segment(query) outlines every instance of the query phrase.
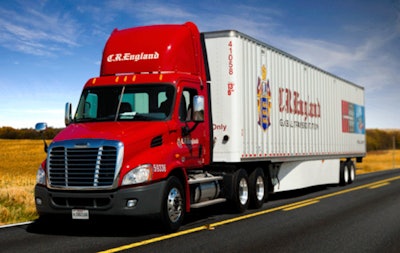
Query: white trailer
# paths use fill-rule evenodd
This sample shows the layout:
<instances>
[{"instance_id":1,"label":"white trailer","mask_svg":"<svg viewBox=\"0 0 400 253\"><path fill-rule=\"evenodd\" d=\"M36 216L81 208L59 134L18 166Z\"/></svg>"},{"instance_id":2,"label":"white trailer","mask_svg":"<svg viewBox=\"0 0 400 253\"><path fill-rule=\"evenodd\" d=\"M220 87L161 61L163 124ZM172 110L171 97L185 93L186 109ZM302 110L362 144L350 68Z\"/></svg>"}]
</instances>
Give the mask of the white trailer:
<instances>
[{"instance_id":1,"label":"white trailer","mask_svg":"<svg viewBox=\"0 0 400 253\"><path fill-rule=\"evenodd\" d=\"M282 51L236 31L218 31L204 34L211 80L211 92L214 142L213 161L226 163L261 162L267 166L275 192L297 189L317 185L335 183L347 184L353 182L355 174L354 157L360 163L366 152L364 100L364 88L331 74Z\"/></svg>"}]
</instances>

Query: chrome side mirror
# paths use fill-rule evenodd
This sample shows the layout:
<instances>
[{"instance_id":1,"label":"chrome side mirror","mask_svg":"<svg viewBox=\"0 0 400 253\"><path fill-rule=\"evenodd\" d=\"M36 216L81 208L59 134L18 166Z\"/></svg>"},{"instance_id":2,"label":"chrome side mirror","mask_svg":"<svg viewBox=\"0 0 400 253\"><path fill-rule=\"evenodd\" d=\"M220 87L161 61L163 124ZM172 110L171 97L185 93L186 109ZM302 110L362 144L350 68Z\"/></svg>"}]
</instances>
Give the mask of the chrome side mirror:
<instances>
[{"instance_id":1,"label":"chrome side mirror","mask_svg":"<svg viewBox=\"0 0 400 253\"><path fill-rule=\"evenodd\" d=\"M35 126L35 130L40 133L44 143L44 150L47 154L48 146L45 140L44 131L47 130L47 123L41 122L42 123L37 123Z\"/></svg>"},{"instance_id":2,"label":"chrome side mirror","mask_svg":"<svg viewBox=\"0 0 400 253\"><path fill-rule=\"evenodd\" d=\"M199 95L195 95L193 99L193 121L198 122L203 122L204 120L204 97Z\"/></svg>"},{"instance_id":3,"label":"chrome side mirror","mask_svg":"<svg viewBox=\"0 0 400 253\"><path fill-rule=\"evenodd\" d=\"M65 108L65 118L64 116L65 121L65 125L68 126L72 121L72 104L68 102L67 101Z\"/></svg>"},{"instance_id":4,"label":"chrome side mirror","mask_svg":"<svg viewBox=\"0 0 400 253\"><path fill-rule=\"evenodd\" d=\"M39 124L38 122L35 126L35 129L36 131L41 133L42 132L46 130L47 130L47 123L41 122Z\"/></svg>"}]
</instances>

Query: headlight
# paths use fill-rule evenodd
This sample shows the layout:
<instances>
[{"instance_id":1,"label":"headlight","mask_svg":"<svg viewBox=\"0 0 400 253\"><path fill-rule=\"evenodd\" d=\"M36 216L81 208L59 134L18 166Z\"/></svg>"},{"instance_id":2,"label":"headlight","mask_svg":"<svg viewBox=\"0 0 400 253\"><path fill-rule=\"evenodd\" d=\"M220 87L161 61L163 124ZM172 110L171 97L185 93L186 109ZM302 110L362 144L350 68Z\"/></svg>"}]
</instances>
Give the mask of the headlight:
<instances>
[{"instance_id":1,"label":"headlight","mask_svg":"<svg viewBox=\"0 0 400 253\"><path fill-rule=\"evenodd\" d=\"M46 185L46 175L44 170L41 165L38 169L36 176L36 183L42 185Z\"/></svg>"},{"instance_id":2,"label":"headlight","mask_svg":"<svg viewBox=\"0 0 400 253\"><path fill-rule=\"evenodd\" d=\"M122 181L122 186L127 185L143 183L151 180L152 178L153 168L151 164L145 164L135 168L125 175Z\"/></svg>"}]
</instances>

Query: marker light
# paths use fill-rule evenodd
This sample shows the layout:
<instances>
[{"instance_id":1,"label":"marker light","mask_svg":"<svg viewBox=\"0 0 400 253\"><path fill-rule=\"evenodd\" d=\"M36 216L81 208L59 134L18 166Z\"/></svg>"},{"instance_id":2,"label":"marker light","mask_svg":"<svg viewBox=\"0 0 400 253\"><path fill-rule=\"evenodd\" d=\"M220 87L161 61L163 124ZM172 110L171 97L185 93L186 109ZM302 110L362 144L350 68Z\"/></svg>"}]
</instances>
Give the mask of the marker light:
<instances>
[{"instance_id":1,"label":"marker light","mask_svg":"<svg viewBox=\"0 0 400 253\"><path fill-rule=\"evenodd\" d=\"M40 166L38 169L36 176L36 183L42 185L46 185L46 175L44 169Z\"/></svg>"}]
</instances>

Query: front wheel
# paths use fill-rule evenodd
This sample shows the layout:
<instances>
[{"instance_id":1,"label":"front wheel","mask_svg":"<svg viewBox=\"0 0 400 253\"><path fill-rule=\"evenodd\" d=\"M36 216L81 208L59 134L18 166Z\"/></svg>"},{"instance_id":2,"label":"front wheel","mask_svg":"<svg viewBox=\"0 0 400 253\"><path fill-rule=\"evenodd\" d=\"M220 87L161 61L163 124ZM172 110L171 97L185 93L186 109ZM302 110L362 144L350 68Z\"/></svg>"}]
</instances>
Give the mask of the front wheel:
<instances>
[{"instance_id":1,"label":"front wheel","mask_svg":"<svg viewBox=\"0 0 400 253\"><path fill-rule=\"evenodd\" d=\"M185 199L184 194L183 187L181 183L177 177L173 176L167 179L167 183L164 190L162 202L161 215L161 220L165 228L166 232L174 232L178 230L182 223L184 218L185 212Z\"/></svg>"}]
</instances>

